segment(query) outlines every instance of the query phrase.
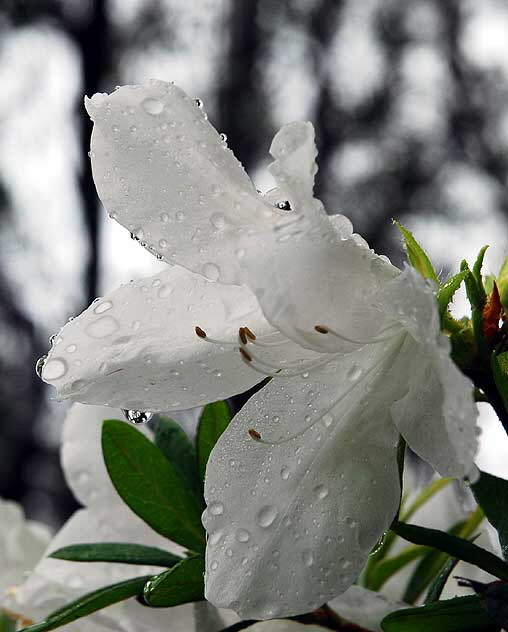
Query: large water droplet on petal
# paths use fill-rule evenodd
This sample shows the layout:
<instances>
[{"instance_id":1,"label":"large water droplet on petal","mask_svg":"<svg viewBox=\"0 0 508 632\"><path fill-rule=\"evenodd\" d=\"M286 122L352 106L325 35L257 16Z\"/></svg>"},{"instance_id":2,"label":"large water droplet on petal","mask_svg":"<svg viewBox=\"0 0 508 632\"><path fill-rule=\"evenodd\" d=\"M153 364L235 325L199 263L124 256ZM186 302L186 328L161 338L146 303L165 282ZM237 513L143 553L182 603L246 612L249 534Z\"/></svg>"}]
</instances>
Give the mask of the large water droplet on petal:
<instances>
[{"instance_id":1,"label":"large water droplet on petal","mask_svg":"<svg viewBox=\"0 0 508 632\"><path fill-rule=\"evenodd\" d=\"M305 566L309 567L313 565L314 561L313 553L309 550L305 550L302 554L302 559L305 565Z\"/></svg>"},{"instance_id":2,"label":"large water droplet on petal","mask_svg":"<svg viewBox=\"0 0 508 632\"><path fill-rule=\"evenodd\" d=\"M351 381L357 381L361 376L363 371L361 367L357 365L353 365L349 370L347 374L347 378Z\"/></svg>"},{"instance_id":3,"label":"large water droplet on petal","mask_svg":"<svg viewBox=\"0 0 508 632\"><path fill-rule=\"evenodd\" d=\"M67 370L67 364L65 360L61 358L54 358L45 363L42 369L42 376L44 380L52 381L58 379L62 377L66 374Z\"/></svg>"},{"instance_id":4,"label":"large water droplet on petal","mask_svg":"<svg viewBox=\"0 0 508 632\"><path fill-rule=\"evenodd\" d=\"M113 305L111 301L104 301L100 303L94 308L94 313L96 314L100 314L105 312L112 308Z\"/></svg>"},{"instance_id":5,"label":"large water droplet on petal","mask_svg":"<svg viewBox=\"0 0 508 632\"><path fill-rule=\"evenodd\" d=\"M245 543L249 541L250 539L250 532L245 529L239 529L236 533L236 537L237 541L241 543Z\"/></svg>"},{"instance_id":6,"label":"large water droplet on petal","mask_svg":"<svg viewBox=\"0 0 508 632\"><path fill-rule=\"evenodd\" d=\"M209 512L213 515L221 515L224 511L224 505L220 502L216 501L212 501L208 506L208 508Z\"/></svg>"},{"instance_id":7,"label":"large water droplet on petal","mask_svg":"<svg viewBox=\"0 0 508 632\"><path fill-rule=\"evenodd\" d=\"M124 410L124 415L127 420L134 424L144 424L148 422L154 414L148 411L128 410Z\"/></svg>"},{"instance_id":8,"label":"large water droplet on petal","mask_svg":"<svg viewBox=\"0 0 508 632\"><path fill-rule=\"evenodd\" d=\"M157 99L153 98L146 98L141 104L142 108L150 115L157 115L161 113L164 107L163 103Z\"/></svg>"},{"instance_id":9,"label":"large water droplet on petal","mask_svg":"<svg viewBox=\"0 0 508 632\"><path fill-rule=\"evenodd\" d=\"M329 493L328 488L324 485L318 485L314 488L314 492L318 497L319 499L323 499L327 497Z\"/></svg>"},{"instance_id":10,"label":"large water droplet on petal","mask_svg":"<svg viewBox=\"0 0 508 632\"><path fill-rule=\"evenodd\" d=\"M258 513L256 518L258 525L263 528L267 528L271 526L277 517L278 511L276 507L272 505L266 505L260 509Z\"/></svg>"},{"instance_id":11,"label":"large water droplet on petal","mask_svg":"<svg viewBox=\"0 0 508 632\"><path fill-rule=\"evenodd\" d=\"M119 325L115 318L111 316L104 316L100 318L91 322L85 327L85 331L90 337L95 338L102 338L113 334L119 329Z\"/></svg>"},{"instance_id":12,"label":"large water droplet on petal","mask_svg":"<svg viewBox=\"0 0 508 632\"><path fill-rule=\"evenodd\" d=\"M218 266L212 263L205 263L203 266L203 273L206 278L213 281L217 281L220 276L220 271Z\"/></svg>"}]
</instances>

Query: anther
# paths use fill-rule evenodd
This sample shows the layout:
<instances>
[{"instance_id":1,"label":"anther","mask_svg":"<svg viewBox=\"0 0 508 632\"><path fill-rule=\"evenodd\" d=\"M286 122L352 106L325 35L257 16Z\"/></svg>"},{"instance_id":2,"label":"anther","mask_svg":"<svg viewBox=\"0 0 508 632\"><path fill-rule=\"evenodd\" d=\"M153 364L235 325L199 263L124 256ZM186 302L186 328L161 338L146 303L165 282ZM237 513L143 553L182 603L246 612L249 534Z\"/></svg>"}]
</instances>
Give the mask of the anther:
<instances>
[{"instance_id":1,"label":"anther","mask_svg":"<svg viewBox=\"0 0 508 632\"><path fill-rule=\"evenodd\" d=\"M261 439L261 435L258 431L253 428L250 428L248 431L249 436L256 441L260 441Z\"/></svg>"},{"instance_id":2,"label":"anther","mask_svg":"<svg viewBox=\"0 0 508 632\"><path fill-rule=\"evenodd\" d=\"M314 328L316 332L323 334L327 334L329 333L329 329L326 327L322 325L316 325Z\"/></svg>"},{"instance_id":3,"label":"anther","mask_svg":"<svg viewBox=\"0 0 508 632\"><path fill-rule=\"evenodd\" d=\"M240 327L239 330L239 338L243 345L246 345L248 341L246 333L245 327Z\"/></svg>"},{"instance_id":4,"label":"anther","mask_svg":"<svg viewBox=\"0 0 508 632\"><path fill-rule=\"evenodd\" d=\"M256 335L246 326L242 328L244 329L244 331L248 338L249 338L253 341L256 340Z\"/></svg>"},{"instance_id":5,"label":"anther","mask_svg":"<svg viewBox=\"0 0 508 632\"><path fill-rule=\"evenodd\" d=\"M203 339L205 339L207 336L206 332L200 327L199 326L195 326L195 332L197 336Z\"/></svg>"},{"instance_id":6,"label":"anther","mask_svg":"<svg viewBox=\"0 0 508 632\"><path fill-rule=\"evenodd\" d=\"M249 362L252 362L252 357L244 348L240 347L239 350L240 354Z\"/></svg>"}]
</instances>

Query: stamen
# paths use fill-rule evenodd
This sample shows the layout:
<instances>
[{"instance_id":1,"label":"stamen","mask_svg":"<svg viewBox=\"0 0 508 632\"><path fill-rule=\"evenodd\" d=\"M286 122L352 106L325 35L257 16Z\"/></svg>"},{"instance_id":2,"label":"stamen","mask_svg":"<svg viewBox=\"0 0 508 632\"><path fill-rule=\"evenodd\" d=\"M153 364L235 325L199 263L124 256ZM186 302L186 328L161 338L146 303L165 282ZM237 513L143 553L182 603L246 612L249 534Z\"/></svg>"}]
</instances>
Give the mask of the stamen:
<instances>
[{"instance_id":1,"label":"stamen","mask_svg":"<svg viewBox=\"0 0 508 632\"><path fill-rule=\"evenodd\" d=\"M250 428L248 431L249 436L256 441L261 441L261 436L259 432L253 428Z\"/></svg>"},{"instance_id":2,"label":"stamen","mask_svg":"<svg viewBox=\"0 0 508 632\"><path fill-rule=\"evenodd\" d=\"M195 326L195 332L197 336L203 339L205 339L207 338L207 334L206 333L201 327L197 326Z\"/></svg>"},{"instance_id":3,"label":"stamen","mask_svg":"<svg viewBox=\"0 0 508 632\"><path fill-rule=\"evenodd\" d=\"M249 327L246 326L242 329L244 329L245 333L250 340L255 341L257 337L256 336L249 328Z\"/></svg>"},{"instance_id":4,"label":"stamen","mask_svg":"<svg viewBox=\"0 0 508 632\"><path fill-rule=\"evenodd\" d=\"M239 338L243 345L246 345L248 341L245 327L240 327L239 330Z\"/></svg>"},{"instance_id":5,"label":"stamen","mask_svg":"<svg viewBox=\"0 0 508 632\"><path fill-rule=\"evenodd\" d=\"M253 359L251 355L242 347L240 347L239 350L240 353L244 359L251 363Z\"/></svg>"},{"instance_id":6,"label":"stamen","mask_svg":"<svg viewBox=\"0 0 508 632\"><path fill-rule=\"evenodd\" d=\"M398 335L398 332L388 336L373 337L373 338L365 340L359 340L350 338L324 325L315 325L314 329L317 333L324 334L329 334L343 341L353 344L357 344L361 345L378 343L390 340L394 338ZM400 325L396 324L388 327L378 333L382 334Z\"/></svg>"}]
</instances>

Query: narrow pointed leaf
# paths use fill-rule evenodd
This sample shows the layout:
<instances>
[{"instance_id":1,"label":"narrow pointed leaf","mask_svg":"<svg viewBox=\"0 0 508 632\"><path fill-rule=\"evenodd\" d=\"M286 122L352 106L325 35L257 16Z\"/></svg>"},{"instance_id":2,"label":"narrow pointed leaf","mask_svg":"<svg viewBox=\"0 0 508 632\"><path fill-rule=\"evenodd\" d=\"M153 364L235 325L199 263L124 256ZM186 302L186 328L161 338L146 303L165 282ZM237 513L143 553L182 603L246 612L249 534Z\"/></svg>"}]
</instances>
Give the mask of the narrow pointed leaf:
<instances>
[{"instance_id":1,"label":"narrow pointed leaf","mask_svg":"<svg viewBox=\"0 0 508 632\"><path fill-rule=\"evenodd\" d=\"M473 266L473 275L475 278L480 292L483 298L485 303L487 295L484 287L483 280L481 272L482 270L485 253L489 246L487 245L481 249Z\"/></svg>"},{"instance_id":2,"label":"narrow pointed leaf","mask_svg":"<svg viewBox=\"0 0 508 632\"><path fill-rule=\"evenodd\" d=\"M484 472L481 472L480 478L471 488L476 499L484 511L489 521L497 530L502 551L505 559L508 557L508 481Z\"/></svg>"},{"instance_id":3,"label":"narrow pointed leaf","mask_svg":"<svg viewBox=\"0 0 508 632\"><path fill-rule=\"evenodd\" d=\"M499 393L506 409L508 410L508 351L500 354L492 353L491 356L491 367L492 373L497 390Z\"/></svg>"},{"instance_id":4,"label":"narrow pointed leaf","mask_svg":"<svg viewBox=\"0 0 508 632\"><path fill-rule=\"evenodd\" d=\"M438 307L442 325L444 325L448 319L452 319L448 311L449 305L452 300L454 295L468 274L468 271L464 270L446 280L439 288L437 294Z\"/></svg>"},{"instance_id":5,"label":"narrow pointed leaf","mask_svg":"<svg viewBox=\"0 0 508 632\"><path fill-rule=\"evenodd\" d=\"M427 547L412 546L404 549L394 556L381 561L369 574L365 586L371 590L379 591L382 587L393 575L415 560L420 558L427 553L430 549Z\"/></svg>"},{"instance_id":6,"label":"narrow pointed leaf","mask_svg":"<svg viewBox=\"0 0 508 632\"><path fill-rule=\"evenodd\" d=\"M49 557L58 559L81 562L105 562L167 567L170 568L177 564L182 558L161 549L137 544L123 543L108 543L94 543L76 544L64 547L51 553Z\"/></svg>"},{"instance_id":7,"label":"narrow pointed leaf","mask_svg":"<svg viewBox=\"0 0 508 632\"><path fill-rule=\"evenodd\" d=\"M146 584L143 595L145 603L152 607L170 607L190 602L200 601L204 599L204 580L205 562L203 556L195 556L183 560L173 568L155 577Z\"/></svg>"},{"instance_id":8,"label":"narrow pointed leaf","mask_svg":"<svg viewBox=\"0 0 508 632\"><path fill-rule=\"evenodd\" d=\"M0 632L15 632L16 628L16 622L7 615L0 610Z\"/></svg>"},{"instance_id":9,"label":"narrow pointed leaf","mask_svg":"<svg viewBox=\"0 0 508 632\"><path fill-rule=\"evenodd\" d=\"M461 271L468 272L464 280L468 299L471 306L472 319L474 338L479 349L485 357L488 353L488 351L483 334L483 308L485 307L486 297L483 287L480 288L474 274L470 272L467 262L464 259L461 264Z\"/></svg>"},{"instance_id":10,"label":"narrow pointed leaf","mask_svg":"<svg viewBox=\"0 0 508 632\"><path fill-rule=\"evenodd\" d=\"M145 584L152 576L144 576L128 580L99 589L85 595L50 614L44 621L30 626L23 629L23 632L46 632L57 628L114 604L132 597L141 595Z\"/></svg>"},{"instance_id":11,"label":"narrow pointed leaf","mask_svg":"<svg viewBox=\"0 0 508 632\"><path fill-rule=\"evenodd\" d=\"M191 550L201 552L205 547L204 530L201 523L201 506L160 450L141 433L126 423L116 420L108 420L103 423L102 438L102 446L105 463L110 477L118 493L133 511L158 533Z\"/></svg>"},{"instance_id":12,"label":"narrow pointed leaf","mask_svg":"<svg viewBox=\"0 0 508 632\"><path fill-rule=\"evenodd\" d=\"M429 587L425 600L425 604L433 603L439 600L446 584L451 574L459 562L459 558L449 558L439 573L432 582Z\"/></svg>"},{"instance_id":13,"label":"narrow pointed leaf","mask_svg":"<svg viewBox=\"0 0 508 632\"><path fill-rule=\"evenodd\" d=\"M508 310L508 257L506 257L503 263L497 278L497 282L498 288L500 294L501 302L505 310Z\"/></svg>"},{"instance_id":14,"label":"narrow pointed leaf","mask_svg":"<svg viewBox=\"0 0 508 632\"><path fill-rule=\"evenodd\" d=\"M474 544L469 541L442 531L399 522L392 527L398 535L413 543L433 547L447 554L474 565L501 579L508 580L508 564L500 558L486 550Z\"/></svg>"},{"instance_id":15,"label":"narrow pointed leaf","mask_svg":"<svg viewBox=\"0 0 508 632\"><path fill-rule=\"evenodd\" d=\"M206 405L199 421L196 441L197 447L198 465L200 478L204 481L206 466L210 453L221 435L227 427L231 419L231 414L228 406L225 400Z\"/></svg>"},{"instance_id":16,"label":"narrow pointed leaf","mask_svg":"<svg viewBox=\"0 0 508 632\"><path fill-rule=\"evenodd\" d=\"M160 417L157 423L154 440L155 444L167 458L180 478L185 481L189 488L199 501L204 509L203 491L200 479L198 475L196 449L183 429L174 420L164 417Z\"/></svg>"},{"instance_id":17,"label":"narrow pointed leaf","mask_svg":"<svg viewBox=\"0 0 508 632\"><path fill-rule=\"evenodd\" d=\"M408 257L411 264L421 275L422 277L431 279L438 283L439 283L439 279L429 258L423 249L418 243L411 232L402 226L403 225L396 221L394 222L401 232L403 236L405 243Z\"/></svg>"},{"instance_id":18,"label":"narrow pointed leaf","mask_svg":"<svg viewBox=\"0 0 508 632\"><path fill-rule=\"evenodd\" d=\"M499 632L499 627L487 614L481 604L478 596L466 596L437 602L416 608L409 608L392 613L383 619L381 626L384 632Z\"/></svg>"}]
</instances>

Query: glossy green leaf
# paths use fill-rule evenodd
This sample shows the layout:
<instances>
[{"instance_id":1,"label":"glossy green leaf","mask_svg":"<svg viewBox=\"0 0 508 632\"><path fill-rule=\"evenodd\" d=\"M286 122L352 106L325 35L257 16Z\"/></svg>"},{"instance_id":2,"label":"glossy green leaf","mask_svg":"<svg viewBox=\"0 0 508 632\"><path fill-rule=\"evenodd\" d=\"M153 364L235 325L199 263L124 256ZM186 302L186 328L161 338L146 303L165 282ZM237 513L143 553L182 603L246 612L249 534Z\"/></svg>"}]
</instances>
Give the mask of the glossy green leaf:
<instances>
[{"instance_id":1,"label":"glossy green leaf","mask_svg":"<svg viewBox=\"0 0 508 632\"><path fill-rule=\"evenodd\" d=\"M189 488L199 501L204 509L203 491L200 479L198 475L197 460L196 451L194 446L183 429L173 420L165 417L160 417L157 423L155 431L154 443L166 457L173 467L176 472L187 484Z\"/></svg>"},{"instance_id":2,"label":"glossy green leaf","mask_svg":"<svg viewBox=\"0 0 508 632\"><path fill-rule=\"evenodd\" d=\"M500 296L501 302L504 308L504 309L508 311L508 257L506 257L502 265L497 278L497 284Z\"/></svg>"},{"instance_id":3,"label":"glossy green leaf","mask_svg":"<svg viewBox=\"0 0 508 632\"><path fill-rule=\"evenodd\" d=\"M454 295L469 273L466 269L447 279L439 288L436 295L438 303L438 307L442 326L444 327L451 319L448 311L449 305L452 300ZM460 326L457 322L456 324Z\"/></svg>"},{"instance_id":4,"label":"glossy green leaf","mask_svg":"<svg viewBox=\"0 0 508 632\"><path fill-rule=\"evenodd\" d=\"M366 587L375 591L379 591L382 587L391 577L413 561L420 558L431 549L427 547L412 546L404 549L394 556L383 560L372 569L365 584Z\"/></svg>"},{"instance_id":5,"label":"glossy green leaf","mask_svg":"<svg viewBox=\"0 0 508 632\"><path fill-rule=\"evenodd\" d=\"M481 471L480 477L476 483L471 486L474 496L484 511L490 523L494 526L498 533L500 543L505 560L508 556L508 481Z\"/></svg>"},{"instance_id":6,"label":"glossy green leaf","mask_svg":"<svg viewBox=\"0 0 508 632\"><path fill-rule=\"evenodd\" d=\"M64 547L51 553L49 557L58 559L81 562L101 562L122 563L140 565L172 567L178 563L182 558L161 549L137 544L125 543L116 543L109 542L105 543L92 543L76 544Z\"/></svg>"},{"instance_id":7,"label":"glossy green leaf","mask_svg":"<svg viewBox=\"0 0 508 632\"><path fill-rule=\"evenodd\" d=\"M508 564L502 559L467 540L445 532L437 530L399 522L391 528L400 536L412 543L432 547L454 557L474 565L501 579L508 580Z\"/></svg>"},{"instance_id":8,"label":"glossy green leaf","mask_svg":"<svg viewBox=\"0 0 508 632\"><path fill-rule=\"evenodd\" d=\"M196 441L199 473L201 480L204 480L206 467L210 453L221 435L227 427L231 419L231 414L228 406L225 400L206 405L199 421Z\"/></svg>"},{"instance_id":9,"label":"glossy green leaf","mask_svg":"<svg viewBox=\"0 0 508 632\"><path fill-rule=\"evenodd\" d=\"M110 477L119 495L134 512L158 533L191 550L201 552L205 547L205 536L201 521L202 508L200 504L159 449L139 431L124 422L116 420L108 420L103 423L102 436L102 446L105 463Z\"/></svg>"},{"instance_id":10,"label":"glossy green leaf","mask_svg":"<svg viewBox=\"0 0 508 632\"><path fill-rule=\"evenodd\" d=\"M43 621L30 626L23 629L23 632L44 632L55 629L109 606L132 597L141 595L145 584L152 576L144 576L121 582L96 590L53 612Z\"/></svg>"},{"instance_id":11,"label":"glossy green leaf","mask_svg":"<svg viewBox=\"0 0 508 632\"><path fill-rule=\"evenodd\" d=\"M146 584L143 595L145 603L152 607L169 607L191 602L204 600L204 580L205 562L203 556L193 556L182 561L172 569L155 577Z\"/></svg>"},{"instance_id":12,"label":"glossy green leaf","mask_svg":"<svg viewBox=\"0 0 508 632\"><path fill-rule=\"evenodd\" d=\"M0 632L15 632L16 628L16 622L0 609Z\"/></svg>"},{"instance_id":13,"label":"glossy green leaf","mask_svg":"<svg viewBox=\"0 0 508 632\"><path fill-rule=\"evenodd\" d=\"M508 629L508 583L497 581L488 583L484 583L464 578L457 578L460 586L467 586L471 588L479 595L481 604L492 620L499 624L504 629Z\"/></svg>"},{"instance_id":14,"label":"glossy green leaf","mask_svg":"<svg viewBox=\"0 0 508 632\"><path fill-rule=\"evenodd\" d=\"M499 632L499 626L495 624L485 611L477 595L435 602L421 607L401 610L390 614L382 620L381 626L384 632Z\"/></svg>"},{"instance_id":15,"label":"glossy green leaf","mask_svg":"<svg viewBox=\"0 0 508 632\"><path fill-rule=\"evenodd\" d=\"M431 279L439 283L439 279L429 258L423 249L418 243L411 232L402 226L399 222L395 221L395 225L398 227L402 234L405 242L408 258L412 266L420 273L422 277Z\"/></svg>"},{"instance_id":16,"label":"glossy green leaf","mask_svg":"<svg viewBox=\"0 0 508 632\"><path fill-rule=\"evenodd\" d=\"M438 574L430 584L425 601L426 604L432 603L439 600L446 584L449 578L459 561L458 558L449 558Z\"/></svg>"},{"instance_id":17,"label":"glossy green leaf","mask_svg":"<svg viewBox=\"0 0 508 632\"><path fill-rule=\"evenodd\" d=\"M470 272L467 262L464 259L461 264L461 272L469 272L464 279L468 299L471 306L472 322L474 337L477 347L485 357L488 353L488 349L485 342L483 332L483 311L486 301L486 295L483 286L479 286L474 274Z\"/></svg>"},{"instance_id":18,"label":"glossy green leaf","mask_svg":"<svg viewBox=\"0 0 508 632\"><path fill-rule=\"evenodd\" d=\"M492 374L498 392L506 409L508 410L508 351L500 354L492 353L490 357Z\"/></svg>"},{"instance_id":19,"label":"glossy green leaf","mask_svg":"<svg viewBox=\"0 0 508 632\"><path fill-rule=\"evenodd\" d=\"M489 246L487 245L482 247L473 266L473 274L477 282L479 289L483 296L485 301L487 297L485 289L483 284L482 271L483 263L486 252Z\"/></svg>"}]
</instances>

